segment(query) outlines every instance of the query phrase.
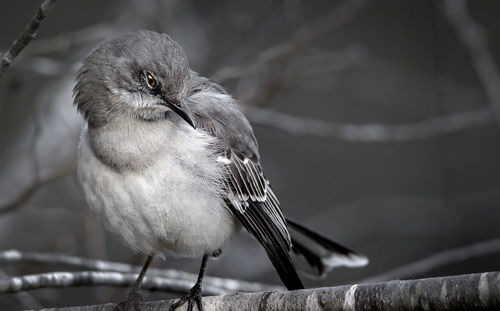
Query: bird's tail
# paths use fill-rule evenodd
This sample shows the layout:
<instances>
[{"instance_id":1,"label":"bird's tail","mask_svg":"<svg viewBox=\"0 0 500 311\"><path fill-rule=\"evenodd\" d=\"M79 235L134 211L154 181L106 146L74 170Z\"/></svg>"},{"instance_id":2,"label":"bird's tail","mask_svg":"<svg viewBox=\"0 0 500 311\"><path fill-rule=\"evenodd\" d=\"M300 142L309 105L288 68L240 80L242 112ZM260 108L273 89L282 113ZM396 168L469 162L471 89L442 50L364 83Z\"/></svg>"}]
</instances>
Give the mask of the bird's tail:
<instances>
[{"instance_id":1,"label":"bird's tail","mask_svg":"<svg viewBox=\"0 0 500 311\"><path fill-rule=\"evenodd\" d=\"M329 271L335 267L343 266L350 267L360 267L368 264L368 258L345 247L287 218L286 220L292 240L292 249L295 254L303 257L309 266L313 268L313 272L311 269L302 269L298 266L299 269L314 276L323 277Z\"/></svg>"}]
</instances>

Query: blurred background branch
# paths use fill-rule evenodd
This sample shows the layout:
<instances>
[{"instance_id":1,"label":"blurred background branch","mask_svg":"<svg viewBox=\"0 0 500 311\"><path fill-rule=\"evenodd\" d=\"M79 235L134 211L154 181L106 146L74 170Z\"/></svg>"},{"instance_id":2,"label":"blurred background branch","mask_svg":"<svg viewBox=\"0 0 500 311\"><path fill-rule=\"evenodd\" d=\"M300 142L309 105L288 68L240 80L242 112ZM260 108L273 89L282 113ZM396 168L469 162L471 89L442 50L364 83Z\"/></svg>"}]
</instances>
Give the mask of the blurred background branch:
<instances>
[{"instance_id":1,"label":"blurred background branch","mask_svg":"<svg viewBox=\"0 0 500 311\"><path fill-rule=\"evenodd\" d=\"M23 291L19 292L14 293L13 297L25 308L34 309L40 309L43 307L41 303L33 296L30 293ZM9 279L9 277L6 273L1 270L0 271L0 283L4 280Z\"/></svg>"},{"instance_id":2,"label":"blurred background branch","mask_svg":"<svg viewBox=\"0 0 500 311\"><path fill-rule=\"evenodd\" d=\"M471 57L473 66L480 81L487 95L491 111L495 116L498 125L500 125L500 77L494 57L488 47L487 39L487 35L484 31L481 26L477 24L471 16L467 7L469 3L465 0L444 0L445 15L450 23L453 27L457 35L467 49Z\"/></svg>"},{"instance_id":3,"label":"blurred background branch","mask_svg":"<svg viewBox=\"0 0 500 311\"><path fill-rule=\"evenodd\" d=\"M38 10L17 40L13 44L7 51L2 58L0 65L0 79L3 75L9 68L15 59L26 46L34 39L37 34L38 29L44 19L45 19L55 6L55 5L58 0L44 0Z\"/></svg>"},{"instance_id":4,"label":"blurred background branch","mask_svg":"<svg viewBox=\"0 0 500 311\"><path fill-rule=\"evenodd\" d=\"M238 78L238 84L236 90L246 90L239 97L240 103L244 106L253 106L257 107L271 104L272 100L278 93L285 81L290 79L291 72L286 69L291 65L294 58L299 51L310 46L313 41L323 36L336 30L352 21L361 8L364 2L363 0L348 0L342 2L339 6L308 24L298 27L292 34L290 39L273 46L269 47L258 54L255 61L241 65L229 67L223 67L213 74L211 78L215 81L221 83L229 79ZM295 76L301 76L302 72L296 72ZM351 56L355 52L350 50ZM350 59L344 56L344 60Z\"/></svg>"},{"instance_id":5,"label":"blurred background branch","mask_svg":"<svg viewBox=\"0 0 500 311\"><path fill-rule=\"evenodd\" d=\"M359 283L369 283L386 281L400 279L404 279L417 276L426 273L430 272L440 267L469 260L494 254L500 253L500 237L486 241L482 241L458 248L441 251L414 262L400 266L383 273L359 281Z\"/></svg>"},{"instance_id":6,"label":"blurred background branch","mask_svg":"<svg viewBox=\"0 0 500 311\"><path fill-rule=\"evenodd\" d=\"M438 135L442 135L484 126L496 120L490 108L487 108L475 111L459 113L442 117L438 117L410 124L391 125L381 124L346 124L323 121L316 119L298 117L264 108L252 107L245 107L245 114L252 123L268 127L294 135L315 136L325 138L333 138L353 142L406 142L416 140L428 139Z\"/></svg>"},{"instance_id":7,"label":"blurred background branch","mask_svg":"<svg viewBox=\"0 0 500 311\"><path fill-rule=\"evenodd\" d=\"M292 57L297 50L308 46L312 41L333 31L351 21L363 4L364 0L346 0L341 3L339 7L327 13L308 24L300 27L291 35L291 39L265 49L256 56L256 60L250 63L229 67L224 67L215 72L210 78L217 82L221 83L229 79L247 77L250 75L258 73L262 71L273 62L278 62L284 67L288 62L288 58Z\"/></svg>"},{"instance_id":8,"label":"blurred background branch","mask_svg":"<svg viewBox=\"0 0 500 311\"><path fill-rule=\"evenodd\" d=\"M76 164L75 158L68 162L63 164L58 167L53 171L47 175L42 177L39 174L38 169L33 181L26 187L12 200L4 204L0 205L0 215L11 212L20 207L30 199L41 187L45 185L61 178L74 171Z\"/></svg>"},{"instance_id":9,"label":"blurred background branch","mask_svg":"<svg viewBox=\"0 0 500 311\"><path fill-rule=\"evenodd\" d=\"M61 272L57 271L46 273L36 274L0 279L0 293L17 293L30 290L45 288L59 288L89 286L104 286L131 287L139 274L131 273L104 271L67 271ZM141 289L154 291L158 291L176 293L183 293L189 290L192 286L193 282L189 280L162 278L160 277L149 276L144 279ZM204 290L207 295L218 295L230 293L231 292L209 284L204 285Z\"/></svg>"},{"instance_id":10,"label":"blurred background branch","mask_svg":"<svg viewBox=\"0 0 500 311\"><path fill-rule=\"evenodd\" d=\"M299 48L303 48L319 37L334 30L350 21L361 7L362 1L346 1L344 5L326 14L317 21L299 28L292 34L292 39L266 49L259 54L254 62L236 66L222 68L212 75L212 79L221 82L231 79L246 79L250 76L256 76L255 80L262 80L261 74L267 72L260 86L252 87L257 91L251 97L242 100L245 113L252 123L279 130L290 134L340 139L351 142L404 142L431 138L435 136L453 133L479 127L487 126L493 122L500 120L497 116L500 105L500 79L492 56L487 48L485 36L467 13L465 0L455 1L451 0L445 2L445 10L448 17L460 37L469 50L473 61L474 67L488 95L491 104L489 108L437 117L411 124L390 125L382 124L345 124L289 115L259 107L269 104L287 75L283 69L290 65L290 60ZM296 74L300 76L307 73L306 67ZM348 64L349 59L347 54L341 59ZM350 59L361 59L355 56ZM274 62L279 65L273 67Z\"/></svg>"},{"instance_id":11,"label":"blurred background branch","mask_svg":"<svg viewBox=\"0 0 500 311\"><path fill-rule=\"evenodd\" d=\"M46 38L38 40L32 43L30 49L29 54L34 55L47 54L57 52L67 52L74 48L91 43L94 43L111 37L116 34L113 25L109 24L97 24L95 25L90 25L74 31L62 32L53 37Z\"/></svg>"},{"instance_id":12,"label":"blurred background branch","mask_svg":"<svg viewBox=\"0 0 500 311\"><path fill-rule=\"evenodd\" d=\"M0 262L11 263L31 263L39 265L61 266L107 272L121 272L127 274L136 274L141 270L141 266L134 266L122 263L91 259L61 254L45 253L23 252L16 250L0 251ZM270 290L279 290L284 288L280 286L249 282L238 280L206 276L204 279L204 285L208 284L211 288L218 289L218 293L243 292L250 292ZM150 268L147 275L157 277L160 281L164 279L169 279L172 283L178 280L183 284L190 283L192 285L196 280L198 275L177 270L169 269L162 269ZM136 279L131 278L132 281Z\"/></svg>"}]
</instances>

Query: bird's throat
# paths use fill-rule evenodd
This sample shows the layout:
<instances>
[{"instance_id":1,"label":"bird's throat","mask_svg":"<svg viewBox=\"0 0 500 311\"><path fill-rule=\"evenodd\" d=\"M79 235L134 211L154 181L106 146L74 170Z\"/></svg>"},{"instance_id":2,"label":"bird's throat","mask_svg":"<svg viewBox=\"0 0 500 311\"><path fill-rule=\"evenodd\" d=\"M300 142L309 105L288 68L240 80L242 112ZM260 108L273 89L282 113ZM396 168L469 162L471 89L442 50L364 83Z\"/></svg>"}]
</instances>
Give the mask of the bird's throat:
<instances>
[{"instance_id":1,"label":"bird's throat","mask_svg":"<svg viewBox=\"0 0 500 311\"><path fill-rule=\"evenodd\" d=\"M88 134L89 144L96 157L104 163L118 170L133 170L143 168L152 164L164 147L169 135L169 130L174 130L168 121L150 122L139 120L129 121L127 122L110 122L98 128L88 127Z\"/></svg>"}]
</instances>

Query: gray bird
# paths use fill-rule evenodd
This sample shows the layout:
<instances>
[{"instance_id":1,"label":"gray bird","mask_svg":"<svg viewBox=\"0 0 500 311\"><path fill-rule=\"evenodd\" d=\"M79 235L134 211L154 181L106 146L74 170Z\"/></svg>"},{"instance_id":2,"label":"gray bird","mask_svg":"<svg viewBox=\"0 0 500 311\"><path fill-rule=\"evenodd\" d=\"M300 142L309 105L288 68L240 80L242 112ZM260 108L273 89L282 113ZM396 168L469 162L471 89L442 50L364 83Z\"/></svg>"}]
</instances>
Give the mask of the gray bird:
<instances>
[{"instance_id":1,"label":"gray bird","mask_svg":"<svg viewBox=\"0 0 500 311\"><path fill-rule=\"evenodd\" d=\"M149 255L143 268L126 301L117 307L125 310L135 303L141 282L154 255L170 254L203 258L198 280L191 290L172 306L173 310L187 301L189 311L196 304L201 311L202 280L208 257L219 255L223 248L239 231L242 226L262 244L281 279L288 289L302 289L303 285L291 258L291 254L302 256L319 276L336 266L364 266L368 259L283 216L278 200L262 171L259 161L258 145L250 123L241 112L236 102L222 87L190 70L185 54L181 47L167 35L149 31L137 31L103 43L86 58L78 73L74 93L74 102L86 122L81 134L78 156L77 177L89 205L109 230L131 249Z\"/></svg>"}]
</instances>

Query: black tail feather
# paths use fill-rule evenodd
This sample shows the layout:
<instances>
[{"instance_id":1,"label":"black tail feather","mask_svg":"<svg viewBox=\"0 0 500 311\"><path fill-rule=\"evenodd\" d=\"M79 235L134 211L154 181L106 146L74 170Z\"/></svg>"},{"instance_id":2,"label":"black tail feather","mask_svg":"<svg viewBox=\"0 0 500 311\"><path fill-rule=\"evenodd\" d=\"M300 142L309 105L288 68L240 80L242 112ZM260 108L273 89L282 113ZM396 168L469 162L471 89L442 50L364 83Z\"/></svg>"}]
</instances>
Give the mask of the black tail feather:
<instances>
[{"instance_id":1,"label":"black tail feather","mask_svg":"<svg viewBox=\"0 0 500 311\"><path fill-rule=\"evenodd\" d=\"M337 243L332 241L316 232L287 218L286 220L292 239L292 249L296 255L302 255L310 266L314 269L314 273L319 276L323 276L331 269L338 266L359 267L368 264L368 259L363 255L359 254L352 250Z\"/></svg>"},{"instance_id":2,"label":"black tail feather","mask_svg":"<svg viewBox=\"0 0 500 311\"><path fill-rule=\"evenodd\" d=\"M263 246L272 263L286 287L290 290L303 289L304 287L293 262L290 256L290 245L283 240L276 231L276 225L267 217L263 214L263 210L259 202L252 202L243 214L236 214L244 226Z\"/></svg>"}]
</instances>

